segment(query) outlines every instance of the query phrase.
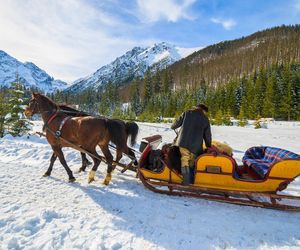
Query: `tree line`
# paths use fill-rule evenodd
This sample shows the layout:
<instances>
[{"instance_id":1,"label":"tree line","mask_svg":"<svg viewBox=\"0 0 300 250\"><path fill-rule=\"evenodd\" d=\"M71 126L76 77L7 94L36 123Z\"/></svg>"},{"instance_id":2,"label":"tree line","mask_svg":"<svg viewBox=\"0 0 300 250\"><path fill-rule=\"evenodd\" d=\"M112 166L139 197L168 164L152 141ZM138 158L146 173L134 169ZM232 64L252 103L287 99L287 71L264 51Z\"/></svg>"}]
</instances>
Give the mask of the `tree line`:
<instances>
[{"instance_id":1,"label":"tree line","mask_svg":"<svg viewBox=\"0 0 300 250\"><path fill-rule=\"evenodd\" d=\"M126 119L138 119L144 121L159 121L163 117L175 117L199 103L206 103L210 110L210 118L215 119L221 117L226 120L232 117L240 119L256 119L259 117L269 117L281 120L300 120L300 64L275 64L268 67L261 67L252 74L230 79L226 84L220 85L215 85L202 79L195 88L177 89L170 69L155 72L147 71L143 79L136 79L132 83L125 99L122 92L119 87L111 83L109 83L99 91L87 91L73 95L65 93L59 93L52 98L60 102L66 102L80 104L80 108L88 111L108 116ZM128 104L124 105L124 100Z\"/></svg>"},{"instance_id":2,"label":"tree line","mask_svg":"<svg viewBox=\"0 0 300 250\"><path fill-rule=\"evenodd\" d=\"M136 115L148 114L157 117L173 117L194 106L198 103L206 103L210 110L211 117L222 116L233 117L243 119L255 119L258 117L270 117L281 120L300 120L300 64L284 64L276 65L276 64L266 68L261 67L259 70L250 75L243 75L242 77L229 80L226 84L220 86L211 84L204 81L200 82L197 88L191 89L181 89L172 91L174 88L174 82L172 82L171 74L165 71L162 78L160 72L151 77L145 76L143 82L143 88L139 90L138 83L132 93L132 108Z\"/></svg>"}]
</instances>

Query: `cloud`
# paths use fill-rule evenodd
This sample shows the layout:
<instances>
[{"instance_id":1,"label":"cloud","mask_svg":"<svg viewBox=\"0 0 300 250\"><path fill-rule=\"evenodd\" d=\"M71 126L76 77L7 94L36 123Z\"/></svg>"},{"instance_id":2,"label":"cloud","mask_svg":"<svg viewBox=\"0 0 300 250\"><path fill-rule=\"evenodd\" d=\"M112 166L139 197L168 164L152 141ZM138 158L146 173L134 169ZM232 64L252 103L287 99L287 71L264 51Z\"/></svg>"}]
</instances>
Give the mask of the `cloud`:
<instances>
[{"instance_id":1,"label":"cloud","mask_svg":"<svg viewBox=\"0 0 300 250\"><path fill-rule=\"evenodd\" d=\"M147 23L151 23L156 22L160 20L166 20L170 22L175 22L181 19L193 19L192 15L189 12L189 8L196 0L183 0L179 1L171 0L137 0L138 10L138 17L142 22Z\"/></svg>"},{"instance_id":2,"label":"cloud","mask_svg":"<svg viewBox=\"0 0 300 250\"><path fill-rule=\"evenodd\" d=\"M300 12L300 0L295 0L294 2L294 6L296 10Z\"/></svg>"},{"instance_id":3,"label":"cloud","mask_svg":"<svg viewBox=\"0 0 300 250\"><path fill-rule=\"evenodd\" d=\"M219 24L221 24L222 25L224 29L229 30L236 25L236 22L232 19L226 19L214 18L209 19L214 23Z\"/></svg>"},{"instance_id":4,"label":"cloud","mask_svg":"<svg viewBox=\"0 0 300 250\"><path fill-rule=\"evenodd\" d=\"M91 73L101 66L113 60L118 56L137 44L137 41L126 37L123 31L127 28L126 24L115 15L99 7L92 6L91 3L83 0L66 0L62 1L32 0L25 1L21 0L14 0L1 2L0 15L0 27L1 33L0 48L18 59L22 61L32 61L53 76L69 82ZM148 41L139 41L140 44L144 42Z\"/></svg>"}]
</instances>

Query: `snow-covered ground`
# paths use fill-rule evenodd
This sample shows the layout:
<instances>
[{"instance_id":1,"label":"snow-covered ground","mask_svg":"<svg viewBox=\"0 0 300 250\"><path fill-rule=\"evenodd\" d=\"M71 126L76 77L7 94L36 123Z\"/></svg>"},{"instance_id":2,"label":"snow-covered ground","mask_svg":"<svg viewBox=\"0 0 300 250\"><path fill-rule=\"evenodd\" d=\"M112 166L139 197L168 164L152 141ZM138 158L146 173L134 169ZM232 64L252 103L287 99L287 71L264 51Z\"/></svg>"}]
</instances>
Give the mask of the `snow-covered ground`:
<instances>
[{"instance_id":1,"label":"snow-covered ground","mask_svg":"<svg viewBox=\"0 0 300 250\"><path fill-rule=\"evenodd\" d=\"M67 174L58 161L55 163L51 178L43 178L42 175L47 169L52 152L45 139L34 135L28 137L14 138L7 136L0 140L0 249L280 249L300 249L300 214L227 204L189 198L173 197L157 194L145 189L133 173L127 172L125 174L115 171L111 184L107 187L102 184L106 169L104 164L100 165L95 184L87 184L87 173L75 173L81 163L80 154L70 149L64 150L66 158L78 181L71 184L67 182ZM268 125L268 129L260 129L256 130L252 127L213 127L213 138L230 143L234 150L234 155L239 163L245 150L253 145L269 145L284 148L300 154L300 123L277 122ZM172 141L175 135L169 128L170 124L149 124L141 123L138 141L145 136L162 133L164 141ZM300 179L290 185L288 191L300 196ZM35 122L34 130L41 130L41 122Z\"/></svg>"}]
</instances>

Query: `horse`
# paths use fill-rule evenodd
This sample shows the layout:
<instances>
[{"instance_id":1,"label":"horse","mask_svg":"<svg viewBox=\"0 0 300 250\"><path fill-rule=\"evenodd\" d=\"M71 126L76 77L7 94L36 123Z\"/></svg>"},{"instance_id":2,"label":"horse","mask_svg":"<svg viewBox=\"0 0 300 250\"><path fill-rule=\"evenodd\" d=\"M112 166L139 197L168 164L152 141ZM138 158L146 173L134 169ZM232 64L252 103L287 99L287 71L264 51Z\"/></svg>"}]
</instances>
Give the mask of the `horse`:
<instances>
[{"instance_id":1,"label":"horse","mask_svg":"<svg viewBox=\"0 0 300 250\"><path fill-rule=\"evenodd\" d=\"M35 114L41 114L46 132L46 138L49 144L51 145L53 152L51 159L54 162L58 156L58 158L68 174L69 182L73 182L76 180L71 170L67 164L62 151L62 147L72 147L76 149L73 145L79 146L86 151L97 157L98 158L92 157L94 164L88 176L88 183L94 181L95 174L100 163L101 159L96 150L96 146L99 145L105 157L107 164L107 173L103 184L108 185L111 179L111 174L114 168L113 163L113 157L110 152L108 147L110 140L118 147L123 149L126 145L125 141L126 135L121 128L120 124L112 120L101 117L83 116L85 117L71 117L62 112L59 111L59 106L47 97L39 93L32 93L32 98L29 103L24 112L26 117L30 117ZM52 172L45 172L46 177Z\"/></svg>"},{"instance_id":2,"label":"horse","mask_svg":"<svg viewBox=\"0 0 300 250\"><path fill-rule=\"evenodd\" d=\"M110 119L112 120L120 124L120 125L125 132L126 134L126 143L128 139L128 137L131 137L130 144L132 147L136 142L136 140L139 129L138 125L134 122L128 121L130 122L126 122L122 120L118 119ZM69 106L64 104L59 104L59 109L66 114L73 117L92 116L92 115L83 111L80 111ZM117 151L115 163L116 162L117 164L122 157L122 153L124 153L128 155L133 160L133 164L136 165L138 164L134 151L129 147L124 146L124 152L122 152L122 148L116 147L116 153ZM86 153L81 153L82 161L82 165L80 169L79 168L79 172L84 171L89 163L89 162L86 157ZM103 118L105 117L103 116L99 116Z\"/></svg>"}]
</instances>

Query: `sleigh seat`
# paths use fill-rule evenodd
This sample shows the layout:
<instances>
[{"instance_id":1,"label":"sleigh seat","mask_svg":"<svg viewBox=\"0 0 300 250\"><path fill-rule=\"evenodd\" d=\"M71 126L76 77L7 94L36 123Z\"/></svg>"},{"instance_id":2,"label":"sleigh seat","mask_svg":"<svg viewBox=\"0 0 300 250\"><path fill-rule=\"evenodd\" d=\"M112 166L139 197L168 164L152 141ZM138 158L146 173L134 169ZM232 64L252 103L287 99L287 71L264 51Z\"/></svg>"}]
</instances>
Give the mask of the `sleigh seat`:
<instances>
[{"instance_id":1,"label":"sleigh seat","mask_svg":"<svg viewBox=\"0 0 300 250\"><path fill-rule=\"evenodd\" d=\"M272 147L265 147L261 146L263 147L254 147L250 148L246 151L244 156L242 160L244 165L254 172L263 179L266 177L269 171L276 163L289 159L299 159L300 161L300 155L297 154L283 149Z\"/></svg>"}]
</instances>

